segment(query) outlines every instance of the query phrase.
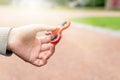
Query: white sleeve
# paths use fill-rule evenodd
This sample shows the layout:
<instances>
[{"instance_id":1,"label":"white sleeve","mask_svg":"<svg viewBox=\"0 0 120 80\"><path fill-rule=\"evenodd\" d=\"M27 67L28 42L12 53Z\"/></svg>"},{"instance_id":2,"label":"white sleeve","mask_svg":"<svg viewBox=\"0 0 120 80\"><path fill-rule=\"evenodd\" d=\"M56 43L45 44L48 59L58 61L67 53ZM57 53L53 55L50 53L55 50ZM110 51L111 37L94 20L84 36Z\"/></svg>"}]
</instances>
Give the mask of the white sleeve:
<instances>
[{"instance_id":1,"label":"white sleeve","mask_svg":"<svg viewBox=\"0 0 120 80\"><path fill-rule=\"evenodd\" d=\"M8 56L12 54L12 52L7 50L7 46L9 33L12 28L8 27L0 27L0 54Z\"/></svg>"}]
</instances>

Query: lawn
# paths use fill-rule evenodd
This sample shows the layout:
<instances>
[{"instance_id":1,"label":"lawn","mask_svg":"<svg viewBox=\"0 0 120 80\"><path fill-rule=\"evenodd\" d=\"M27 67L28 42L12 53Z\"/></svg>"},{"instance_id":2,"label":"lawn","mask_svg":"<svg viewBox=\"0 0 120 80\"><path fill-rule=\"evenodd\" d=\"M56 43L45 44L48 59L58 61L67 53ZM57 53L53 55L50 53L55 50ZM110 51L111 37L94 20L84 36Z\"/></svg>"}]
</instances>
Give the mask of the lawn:
<instances>
[{"instance_id":1,"label":"lawn","mask_svg":"<svg viewBox=\"0 0 120 80\"><path fill-rule=\"evenodd\" d=\"M100 27L111 29L116 30L120 30L120 17L91 17L87 18L76 18L70 19L75 22L87 24Z\"/></svg>"}]
</instances>

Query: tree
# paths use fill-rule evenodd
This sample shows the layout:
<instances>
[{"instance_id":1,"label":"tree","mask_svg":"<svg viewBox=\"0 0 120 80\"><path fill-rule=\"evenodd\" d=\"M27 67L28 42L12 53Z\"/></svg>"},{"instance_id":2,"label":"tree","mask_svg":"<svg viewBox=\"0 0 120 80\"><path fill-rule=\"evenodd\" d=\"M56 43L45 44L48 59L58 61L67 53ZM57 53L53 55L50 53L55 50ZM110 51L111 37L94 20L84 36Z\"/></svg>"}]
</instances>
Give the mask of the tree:
<instances>
[{"instance_id":1,"label":"tree","mask_svg":"<svg viewBox=\"0 0 120 80\"><path fill-rule=\"evenodd\" d=\"M113 8L112 5L112 0L106 0L106 4L105 8L108 9L108 10Z\"/></svg>"},{"instance_id":2,"label":"tree","mask_svg":"<svg viewBox=\"0 0 120 80\"><path fill-rule=\"evenodd\" d=\"M105 3L105 0L84 0L84 2L85 6L92 7L104 7Z\"/></svg>"},{"instance_id":3,"label":"tree","mask_svg":"<svg viewBox=\"0 0 120 80\"><path fill-rule=\"evenodd\" d=\"M67 5L68 2L73 1L78 1L76 0L46 0L48 1L59 4L60 5L65 5L63 6Z\"/></svg>"}]
</instances>

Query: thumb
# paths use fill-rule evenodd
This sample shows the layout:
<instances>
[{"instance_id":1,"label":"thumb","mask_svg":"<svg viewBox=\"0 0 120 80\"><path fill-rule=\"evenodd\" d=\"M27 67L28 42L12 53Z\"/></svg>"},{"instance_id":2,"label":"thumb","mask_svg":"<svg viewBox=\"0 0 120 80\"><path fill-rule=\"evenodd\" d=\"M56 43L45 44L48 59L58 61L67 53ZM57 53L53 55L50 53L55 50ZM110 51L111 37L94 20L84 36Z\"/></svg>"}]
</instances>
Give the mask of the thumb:
<instances>
[{"instance_id":1,"label":"thumb","mask_svg":"<svg viewBox=\"0 0 120 80\"><path fill-rule=\"evenodd\" d=\"M53 31L59 27L55 26L52 26L45 24L34 24L33 26L36 32L45 31Z\"/></svg>"}]
</instances>

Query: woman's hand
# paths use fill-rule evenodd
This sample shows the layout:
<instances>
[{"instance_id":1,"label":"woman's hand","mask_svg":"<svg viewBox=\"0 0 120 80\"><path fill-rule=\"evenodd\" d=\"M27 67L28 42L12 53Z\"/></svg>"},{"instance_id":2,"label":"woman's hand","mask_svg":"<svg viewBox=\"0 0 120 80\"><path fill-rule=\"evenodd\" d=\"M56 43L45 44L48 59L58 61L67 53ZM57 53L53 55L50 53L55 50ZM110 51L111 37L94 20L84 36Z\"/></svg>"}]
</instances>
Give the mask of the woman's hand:
<instances>
[{"instance_id":1,"label":"woman's hand","mask_svg":"<svg viewBox=\"0 0 120 80\"><path fill-rule=\"evenodd\" d=\"M53 56L53 54L55 50L55 45L54 45L50 43L51 39L51 36L49 35L47 35L40 37L37 36L37 33L43 31L52 31L56 29L56 27L51 26L43 24L32 24L34 25L30 25L14 28L10 31L8 42L8 50L11 50L12 51L18 56L24 60L30 63L39 67L44 65L48 62L47 61L52 54Z\"/></svg>"}]
</instances>

